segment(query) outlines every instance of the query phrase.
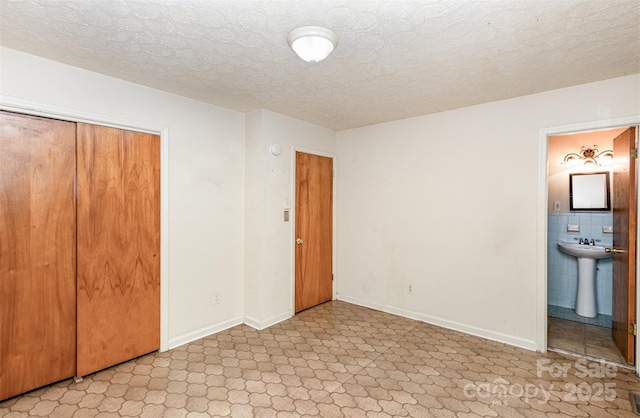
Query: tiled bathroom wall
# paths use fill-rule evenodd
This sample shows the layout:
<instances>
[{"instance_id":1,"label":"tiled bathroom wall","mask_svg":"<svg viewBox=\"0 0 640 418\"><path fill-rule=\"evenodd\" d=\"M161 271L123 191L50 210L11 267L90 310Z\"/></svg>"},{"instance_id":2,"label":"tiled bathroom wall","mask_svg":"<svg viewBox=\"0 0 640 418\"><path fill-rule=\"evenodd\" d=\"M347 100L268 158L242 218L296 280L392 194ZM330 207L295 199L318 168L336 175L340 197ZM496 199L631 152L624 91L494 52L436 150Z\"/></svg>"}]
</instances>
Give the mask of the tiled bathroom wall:
<instances>
[{"instance_id":1,"label":"tiled bathroom wall","mask_svg":"<svg viewBox=\"0 0 640 418\"><path fill-rule=\"evenodd\" d=\"M597 245L611 246L613 238L612 233L603 233L603 226L613 226L612 212L601 213L597 212L574 213L550 212L548 216L548 278L547 282L548 304L568 308L575 308L577 281L577 259L573 257L560 252L556 246L559 241L578 242L579 238L595 239ZM612 258L597 260L596 287L598 314L612 315ZM580 225L580 232L567 232L567 224Z\"/></svg>"}]
</instances>

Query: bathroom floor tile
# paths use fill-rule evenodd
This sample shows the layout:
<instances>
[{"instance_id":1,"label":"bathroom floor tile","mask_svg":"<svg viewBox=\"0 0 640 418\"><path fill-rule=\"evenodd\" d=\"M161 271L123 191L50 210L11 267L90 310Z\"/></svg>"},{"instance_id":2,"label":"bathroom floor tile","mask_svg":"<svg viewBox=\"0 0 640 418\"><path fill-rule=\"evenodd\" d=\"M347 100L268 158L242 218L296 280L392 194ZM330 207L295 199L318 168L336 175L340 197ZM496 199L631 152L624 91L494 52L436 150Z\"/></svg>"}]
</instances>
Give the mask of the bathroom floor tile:
<instances>
[{"instance_id":1,"label":"bathroom floor tile","mask_svg":"<svg viewBox=\"0 0 640 418\"><path fill-rule=\"evenodd\" d=\"M613 342L611 335L611 329L588 324L575 322L556 318L548 317L548 347L560 349L582 355L586 355L622 364L626 364L626 362Z\"/></svg>"},{"instance_id":2,"label":"bathroom floor tile","mask_svg":"<svg viewBox=\"0 0 640 418\"><path fill-rule=\"evenodd\" d=\"M612 315L598 314L596 318L588 318L577 315L573 309L549 304L547 308L547 315L550 317L589 324L607 328L611 328L612 324Z\"/></svg>"},{"instance_id":3,"label":"bathroom floor tile","mask_svg":"<svg viewBox=\"0 0 640 418\"><path fill-rule=\"evenodd\" d=\"M619 351L612 339L611 329L591 325L587 325L586 329L587 341L587 355L617 362L623 364L627 363Z\"/></svg>"},{"instance_id":4,"label":"bathroom floor tile","mask_svg":"<svg viewBox=\"0 0 640 418\"><path fill-rule=\"evenodd\" d=\"M568 321L555 318L549 318L548 345L549 347L558 348L579 354L586 355L586 324Z\"/></svg>"}]
</instances>

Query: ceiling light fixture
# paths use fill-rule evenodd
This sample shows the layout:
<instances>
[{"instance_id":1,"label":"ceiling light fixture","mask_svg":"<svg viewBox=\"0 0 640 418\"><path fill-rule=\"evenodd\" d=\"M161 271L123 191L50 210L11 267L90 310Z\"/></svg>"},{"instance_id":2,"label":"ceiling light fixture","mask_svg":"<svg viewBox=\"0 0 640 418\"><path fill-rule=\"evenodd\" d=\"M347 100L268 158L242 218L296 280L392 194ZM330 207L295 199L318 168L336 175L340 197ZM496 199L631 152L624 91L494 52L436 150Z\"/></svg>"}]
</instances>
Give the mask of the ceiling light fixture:
<instances>
[{"instance_id":1,"label":"ceiling light fixture","mask_svg":"<svg viewBox=\"0 0 640 418\"><path fill-rule=\"evenodd\" d=\"M324 60L334 49L338 43L338 36L332 31L323 27L313 26L305 26L294 29L290 32L287 39L290 46L295 53L303 60L307 62L318 62Z\"/></svg>"},{"instance_id":2,"label":"ceiling light fixture","mask_svg":"<svg viewBox=\"0 0 640 418\"><path fill-rule=\"evenodd\" d=\"M585 167L595 167L603 165L611 165L613 161L613 150L608 150L601 152L600 153L596 144L591 148L586 148L582 145L580 153L570 153L565 156L562 165L569 167L573 167L582 162Z\"/></svg>"}]
</instances>

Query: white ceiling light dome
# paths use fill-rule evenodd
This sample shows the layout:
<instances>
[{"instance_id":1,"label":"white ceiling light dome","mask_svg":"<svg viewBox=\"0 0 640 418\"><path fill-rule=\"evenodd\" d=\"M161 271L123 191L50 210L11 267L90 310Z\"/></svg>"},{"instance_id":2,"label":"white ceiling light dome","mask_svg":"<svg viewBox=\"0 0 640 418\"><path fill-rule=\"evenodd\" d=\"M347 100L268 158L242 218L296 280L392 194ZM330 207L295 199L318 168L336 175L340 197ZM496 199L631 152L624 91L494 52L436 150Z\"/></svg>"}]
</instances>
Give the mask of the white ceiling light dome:
<instances>
[{"instance_id":1,"label":"white ceiling light dome","mask_svg":"<svg viewBox=\"0 0 640 418\"><path fill-rule=\"evenodd\" d=\"M295 53L303 60L307 62L318 62L324 60L334 50L338 43L338 37L332 30L317 26L305 26L294 29L290 32L287 39L290 46Z\"/></svg>"}]
</instances>

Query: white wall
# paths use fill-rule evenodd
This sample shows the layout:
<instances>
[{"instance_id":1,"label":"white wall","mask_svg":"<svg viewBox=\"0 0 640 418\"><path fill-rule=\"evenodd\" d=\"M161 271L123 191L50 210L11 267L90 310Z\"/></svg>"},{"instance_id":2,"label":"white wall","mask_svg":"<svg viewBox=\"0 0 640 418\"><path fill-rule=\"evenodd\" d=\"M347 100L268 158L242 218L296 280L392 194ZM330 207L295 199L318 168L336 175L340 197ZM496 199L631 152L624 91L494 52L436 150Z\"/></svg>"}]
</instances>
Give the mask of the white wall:
<instances>
[{"instance_id":1,"label":"white wall","mask_svg":"<svg viewBox=\"0 0 640 418\"><path fill-rule=\"evenodd\" d=\"M282 221L283 199L292 199L293 148L300 147L341 155L337 180L337 265L336 284L339 298L529 348L535 348L536 279L542 272L536 270L538 135L540 128L640 114L640 75L631 76L451 111L340 132L327 129L264 110L241 114L2 47L0 85L2 98L66 109L70 113L93 114L131 126L150 125L169 128L168 187L168 238L168 344L173 347L243 321L260 329L292 315L292 266L293 224ZM268 144L279 143L283 153L277 157L268 154ZM215 293L220 293L220 304L214 304Z\"/></svg>"},{"instance_id":2,"label":"white wall","mask_svg":"<svg viewBox=\"0 0 640 418\"><path fill-rule=\"evenodd\" d=\"M95 114L99 118L122 121L129 126L152 125L168 128L169 147L168 166L169 213L163 212L163 220L168 216L168 235L161 238L168 246L169 267L168 272L168 309L168 345L175 346L242 321L244 310L243 254L244 202L244 114L205 104L131 83L8 49L2 47L1 52L0 94L6 99L34 102L46 107L65 108L67 113ZM220 293L220 304L214 304L215 293Z\"/></svg>"},{"instance_id":3,"label":"white wall","mask_svg":"<svg viewBox=\"0 0 640 418\"><path fill-rule=\"evenodd\" d=\"M246 115L246 194L247 198L245 222L245 322L253 327L261 329L293 316L293 221L295 214L292 209L290 222L283 222L284 199L288 199L293 210L295 206L293 194L294 149L302 149L307 152L336 153L336 133L331 130L266 110L257 110ZM281 145L281 155L275 156L269 152L269 146L272 142Z\"/></svg>"},{"instance_id":4,"label":"white wall","mask_svg":"<svg viewBox=\"0 0 640 418\"><path fill-rule=\"evenodd\" d=\"M337 242L338 248L337 271L338 298L532 349L536 348L536 282L542 271L537 271L537 248L538 169L539 153L539 130L543 128L640 114L640 74L595 83L346 131L338 132L338 153L340 157L340 173L338 177Z\"/></svg>"}]
</instances>

